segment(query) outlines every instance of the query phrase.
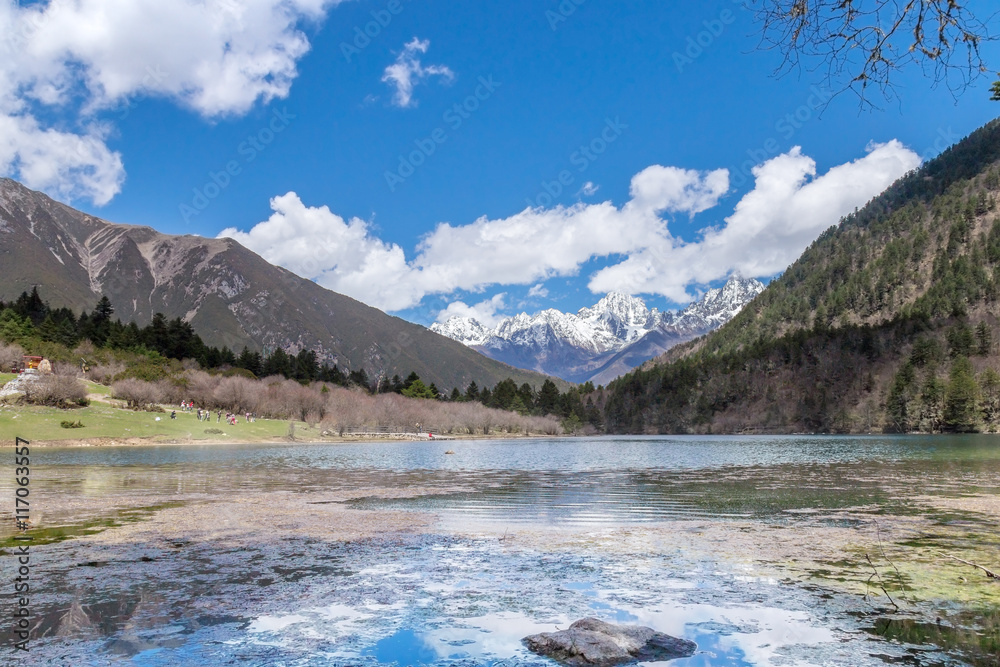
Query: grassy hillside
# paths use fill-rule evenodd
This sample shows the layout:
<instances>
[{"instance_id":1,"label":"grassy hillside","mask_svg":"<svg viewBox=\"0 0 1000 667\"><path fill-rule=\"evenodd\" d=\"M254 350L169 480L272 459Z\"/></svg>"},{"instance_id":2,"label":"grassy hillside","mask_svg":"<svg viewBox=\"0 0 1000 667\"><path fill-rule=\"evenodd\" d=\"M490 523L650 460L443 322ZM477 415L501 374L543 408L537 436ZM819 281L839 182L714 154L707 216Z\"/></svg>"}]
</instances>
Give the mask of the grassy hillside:
<instances>
[{"instance_id":1,"label":"grassy hillside","mask_svg":"<svg viewBox=\"0 0 1000 667\"><path fill-rule=\"evenodd\" d=\"M995 335L997 326L996 303L1000 289L1000 122L993 121L919 170L904 177L876 199L823 234L803 256L732 321L711 335L682 347L614 383L603 398L608 427L612 431L765 431L976 430L997 428L995 367L1000 367Z\"/></svg>"}]
</instances>

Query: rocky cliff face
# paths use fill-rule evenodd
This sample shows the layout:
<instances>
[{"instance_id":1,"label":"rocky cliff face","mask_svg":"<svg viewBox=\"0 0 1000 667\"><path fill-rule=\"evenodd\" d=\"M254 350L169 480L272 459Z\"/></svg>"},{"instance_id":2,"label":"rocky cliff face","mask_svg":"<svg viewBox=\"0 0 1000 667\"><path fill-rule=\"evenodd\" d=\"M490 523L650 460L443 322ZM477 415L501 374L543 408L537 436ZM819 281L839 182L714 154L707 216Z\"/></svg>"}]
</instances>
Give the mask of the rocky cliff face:
<instances>
[{"instance_id":1,"label":"rocky cliff face","mask_svg":"<svg viewBox=\"0 0 1000 667\"><path fill-rule=\"evenodd\" d=\"M456 318L432 326L433 330L509 364L555 375L574 382L592 381L603 384L680 343L712 331L731 319L765 287L758 280L733 277L722 288L710 290L703 298L678 312L660 312L656 309L649 309L641 299L620 293L610 293L592 307L573 313L547 310L533 316L523 313L504 320L491 330L472 318Z\"/></svg>"}]
</instances>

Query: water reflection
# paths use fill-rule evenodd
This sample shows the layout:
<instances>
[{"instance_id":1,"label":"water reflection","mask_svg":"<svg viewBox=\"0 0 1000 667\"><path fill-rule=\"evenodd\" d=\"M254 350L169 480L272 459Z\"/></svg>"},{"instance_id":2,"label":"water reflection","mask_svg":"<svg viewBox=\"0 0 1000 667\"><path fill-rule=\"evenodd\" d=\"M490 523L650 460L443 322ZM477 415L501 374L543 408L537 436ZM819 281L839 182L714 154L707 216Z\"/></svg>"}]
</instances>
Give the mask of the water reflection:
<instances>
[{"instance_id":1,"label":"water reflection","mask_svg":"<svg viewBox=\"0 0 1000 667\"><path fill-rule=\"evenodd\" d=\"M899 436L870 438L809 437L729 438L610 438L544 441L468 441L333 445L196 446L39 449L33 474L41 501L53 507L48 524L84 519L73 507L60 506L56 499L75 496L108 499L188 499L222 493L262 491L325 492L372 488L420 488L443 494L414 501L395 501L382 506L428 509L443 513L453 526L464 521L593 524L639 523L679 517L733 518L778 517L789 511L878 506L882 512L914 513L910 498L924 494L997 493L1000 489L1000 439L996 436L936 437ZM10 479L0 479L0 493L11 490ZM457 487L471 489L465 493L451 493Z\"/></svg>"},{"instance_id":2,"label":"water reflection","mask_svg":"<svg viewBox=\"0 0 1000 667\"><path fill-rule=\"evenodd\" d=\"M68 664L201 665L227 664L356 665L422 664L467 665L549 664L526 653L520 639L591 615L612 621L640 623L699 643L697 656L669 663L676 666L766 664L871 665L904 660L949 663L937 646L979 664L997 648L996 612L970 610L940 625L916 617L875 619L854 614L859 600L753 575L738 576L719 554L759 548L758 539L776 539L779 533L807 542L822 529L854 530L883 515L921 520L921 533L897 540L897 546L940 550L997 547L996 527L960 507L927 517L927 498L957 498L1000 491L1000 438L982 436L955 438L884 437L862 438L606 438L589 440L437 442L350 445L194 446L88 449L38 449L31 487L44 528L70 538L146 517L164 507L190 504L211 522L210 502L246 494L294 495L305 503L333 503L330 494L379 489L382 496L352 500L351 508L430 511L441 520L434 532L408 541L309 542L275 528L272 542L234 544L192 540L117 545L94 557L77 539L47 546L48 590L39 598L38 665L57 656ZM684 549L693 542L681 533L652 533L661 522L700 534L717 551L706 558ZM611 533L591 537L607 526L649 532L626 549ZM541 536L530 544L480 536L520 527ZM545 544L551 528L581 537L573 544ZM828 575L843 580L852 563L830 558ZM418 491L416 497L386 498L385 490ZM3 478L0 493L12 491L10 479ZM860 560L865 551L836 556ZM911 561L906 576L921 574Z\"/></svg>"}]
</instances>

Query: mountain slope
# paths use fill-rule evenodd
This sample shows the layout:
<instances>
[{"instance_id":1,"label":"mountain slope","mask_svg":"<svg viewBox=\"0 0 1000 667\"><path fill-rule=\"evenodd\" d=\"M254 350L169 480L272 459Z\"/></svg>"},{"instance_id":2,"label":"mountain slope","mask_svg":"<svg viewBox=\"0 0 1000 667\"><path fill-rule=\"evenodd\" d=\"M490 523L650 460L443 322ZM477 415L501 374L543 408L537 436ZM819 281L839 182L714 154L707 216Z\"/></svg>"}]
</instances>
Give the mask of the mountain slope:
<instances>
[{"instance_id":1,"label":"mountain slope","mask_svg":"<svg viewBox=\"0 0 1000 667\"><path fill-rule=\"evenodd\" d=\"M531 317L524 313L504 320L491 330L474 319L457 317L433 326L433 330L474 348L493 358L512 365L558 376L573 382L592 381L596 384L604 384L675 345L704 334L732 318L747 303L763 290L762 283L733 276L723 288L710 290L701 299L679 312L660 313L657 309L648 309L642 300L625 294L610 293L591 308L584 308L574 314L549 309Z\"/></svg>"},{"instance_id":2,"label":"mountain slope","mask_svg":"<svg viewBox=\"0 0 1000 667\"><path fill-rule=\"evenodd\" d=\"M1000 288L1000 220L995 203L1000 195L1000 122L993 121L915 172L908 174L863 208L823 234L791 267L733 320L709 336L678 347L614 384L603 399L611 431L658 431L757 430L780 431L956 430L956 421L946 415L953 375L973 374L982 391L976 409L982 411L981 426L992 427L1000 418L984 408L1000 398L993 395L993 378L987 370L1000 363L993 340L997 323L996 302Z\"/></svg>"},{"instance_id":3,"label":"mountain slope","mask_svg":"<svg viewBox=\"0 0 1000 667\"><path fill-rule=\"evenodd\" d=\"M8 179L0 179L0 299L9 300L37 284L43 297L55 307L67 306L77 311L92 308L102 293L112 301L116 317L146 325L156 312L188 320L207 344L239 351L244 345L254 349L316 350L321 359L353 370L363 368L371 374L404 375L413 371L442 389L463 388L473 381L489 387L508 377L540 387L545 377L503 365L449 339L328 290L274 266L232 240L163 235L148 227L112 224L61 204Z\"/></svg>"}]
</instances>

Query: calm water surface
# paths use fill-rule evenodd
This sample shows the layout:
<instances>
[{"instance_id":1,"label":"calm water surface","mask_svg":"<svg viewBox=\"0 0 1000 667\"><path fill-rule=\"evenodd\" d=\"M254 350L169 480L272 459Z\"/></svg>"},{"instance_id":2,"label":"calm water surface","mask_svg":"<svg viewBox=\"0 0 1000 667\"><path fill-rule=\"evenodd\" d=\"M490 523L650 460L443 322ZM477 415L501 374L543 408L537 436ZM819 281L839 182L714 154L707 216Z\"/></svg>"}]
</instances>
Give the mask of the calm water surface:
<instances>
[{"instance_id":1,"label":"calm water surface","mask_svg":"<svg viewBox=\"0 0 1000 667\"><path fill-rule=\"evenodd\" d=\"M157 494L292 490L298 492L348 490L378 486L453 489L457 483L477 490L405 501L372 501L372 505L434 510L453 522L616 524L690 516L715 518L775 516L788 510L847 507L879 502L887 512L908 512L910 497L928 494L997 493L999 485L1000 436L930 437L786 437L605 438L543 441L453 441L343 445L184 446L37 450L35 472L40 487L96 495L139 487L152 498Z\"/></svg>"},{"instance_id":2,"label":"calm water surface","mask_svg":"<svg viewBox=\"0 0 1000 667\"><path fill-rule=\"evenodd\" d=\"M460 535L488 529L589 531L624 526L652 526L680 519L793 525L802 514L863 507L874 515L920 514L917 496L995 494L1000 490L1000 438L991 436L947 437L738 437L620 438L514 441L448 441L388 444L36 449L32 483L40 493L81 499L45 519L51 524L79 522L100 513L89 500L120 494L141 494L147 505L188 495L257 492L325 493L378 487L427 489L426 496L402 499L360 498L352 507L432 512L441 519L437 532L398 546L321 544L253 548L190 547L202 582L196 587L178 570L162 567L157 583L129 571L113 585L55 567L48 582L53 595L39 630L47 634L33 653L38 664L481 665L550 665L526 653L519 640L531 632L550 631L584 615L644 624L699 642L699 655L670 665L835 664L987 664L963 653L882 640L865 631L855 612L859 601L822 590L744 574L724 564L673 550L612 554L606 549L550 550L537 543L520 547ZM65 619L70 598L91 622L73 637L56 637L52 629ZM283 547L295 552L289 576L267 559ZM53 562L72 558L73 540L47 546ZM239 600L263 591L268 602L249 608ZM12 493L9 480L1 481L0 493Z\"/></svg>"}]
</instances>

